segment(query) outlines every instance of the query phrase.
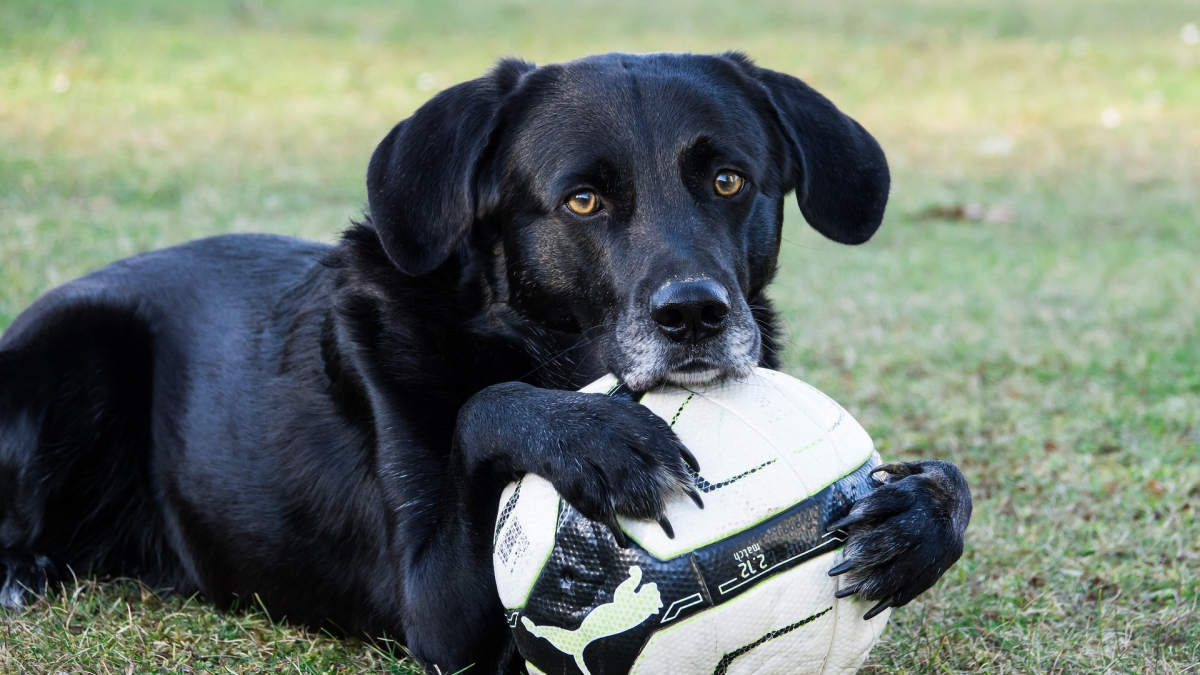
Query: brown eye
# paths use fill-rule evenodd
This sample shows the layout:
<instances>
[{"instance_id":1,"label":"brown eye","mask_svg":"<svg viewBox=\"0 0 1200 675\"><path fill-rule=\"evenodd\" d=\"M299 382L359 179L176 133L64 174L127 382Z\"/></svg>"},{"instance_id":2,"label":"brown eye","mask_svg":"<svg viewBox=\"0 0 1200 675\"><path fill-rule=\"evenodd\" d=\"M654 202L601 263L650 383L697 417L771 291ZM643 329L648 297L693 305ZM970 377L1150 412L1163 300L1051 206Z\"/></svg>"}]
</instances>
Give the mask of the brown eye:
<instances>
[{"instance_id":1,"label":"brown eye","mask_svg":"<svg viewBox=\"0 0 1200 675\"><path fill-rule=\"evenodd\" d=\"M741 176L731 171L723 171L717 174L714 183L715 192L722 197L732 197L738 194L743 189L745 181Z\"/></svg>"},{"instance_id":2,"label":"brown eye","mask_svg":"<svg viewBox=\"0 0 1200 675\"><path fill-rule=\"evenodd\" d=\"M600 203L598 198L594 192L584 190L576 193L567 200L566 205L569 210L578 215L590 215L599 210Z\"/></svg>"}]
</instances>

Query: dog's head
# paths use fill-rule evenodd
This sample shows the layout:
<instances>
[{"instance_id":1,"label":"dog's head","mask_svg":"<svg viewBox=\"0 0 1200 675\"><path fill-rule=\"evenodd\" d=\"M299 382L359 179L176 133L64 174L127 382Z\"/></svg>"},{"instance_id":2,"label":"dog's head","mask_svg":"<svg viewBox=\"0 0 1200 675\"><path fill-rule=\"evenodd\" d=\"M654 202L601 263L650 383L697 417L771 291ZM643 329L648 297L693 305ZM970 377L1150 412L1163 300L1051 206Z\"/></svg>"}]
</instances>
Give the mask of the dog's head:
<instances>
[{"instance_id":1,"label":"dog's head","mask_svg":"<svg viewBox=\"0 0 1200 675\"><path fill-rule=\"evenodd\" d=\"M540 68L507 59L485 76L443 91L392 130L375 151L366 176L371 219L392 262L409 275L425 275L448 262L485 257L494 261L493 293L518 312L553 329L579 332L595 345L606 366L636 389L664 382L686 383L749 372L759 361L763 341L751 308L774 273L780 241L784 195L794 190L807 222L830 239L851 245L867 241L881 223L890 179L882 149L862 127L797 78L757 67L742 55L610 54Z\"/></svg>"}]
</instances>

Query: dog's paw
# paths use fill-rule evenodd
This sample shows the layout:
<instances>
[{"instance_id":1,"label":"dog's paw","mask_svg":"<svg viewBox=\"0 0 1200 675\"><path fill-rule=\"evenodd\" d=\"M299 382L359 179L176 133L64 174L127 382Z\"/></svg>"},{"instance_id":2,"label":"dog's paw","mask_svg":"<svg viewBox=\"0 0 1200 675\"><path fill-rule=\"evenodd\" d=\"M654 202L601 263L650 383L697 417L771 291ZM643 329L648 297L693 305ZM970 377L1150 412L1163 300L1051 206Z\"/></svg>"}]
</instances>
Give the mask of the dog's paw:
<instances>
[{"instance_id":1,"label":"dog's paw","mask_svg":"<svg viewBox=\"0 0 1200 675\"><path fill-rule=\"evenodd\" d=\"M958 468L947 462L931 460L921 462L883 464L873 474L885 476L883 484L856 504L847 516L830 526L830 530L842 530L847 536L842 563L830 571L830 576L847 575L847 585L837 592L838 598L856 594L863 599L877 602L863 617L868 620L885 609L904 605L933 585L962 554L964 534L971 515L972 505L968 484Z\"/></svg>"},{"instance_id":2,"label":"dog's paw","mask_svg":"<svg viewBox=\"0 0 1200 675\"><path fill-rule=\"evenodd\" d=\"M625 546L624 537L616 522L616 516L657 520L669 536L674 536L671 526L664 516L666 501L675 494L689 494L698 506L702 505L688 469L698 471L697 462L665 421L640 404L618 398L595 394L574 394L578 397L569 414L560 417L551 451L543 455L550 460L544 475L567 501L587 518L607 524L620 545Z\"/></svg>"},{"instance_id":3,"label":"dog's paw","mask_svg":"<svg viewBox=\"0 0 1200 675\"><path fill-rule=\"evenodd\" d=\"M619 544L625 545L624 536L617 524L617 516L658 521L669 537L674 532L663 514L668 499L677 494L688 494L699 507L703 506L691 476L700 468L667 423L647 408L627 398L598 394L543 389L512 381L488 387L471 398L460 412L454 440L465 476L487 475L507 482L529 472L549 480L566 501L588 518L608 525Z\"/></svg>"},{"instance_id":4,"label":"dog's paw","mask_svg":"<svg viewBox=\"0 0 1200 675\"><path fill-rule=\"evenodd\" d=\"M49 581L52 565L48 559L40 555L22 554L10 551L0 552L0 608L17 609L23 606L33 596L44 592Z\"/></svg>"}]
</instances>

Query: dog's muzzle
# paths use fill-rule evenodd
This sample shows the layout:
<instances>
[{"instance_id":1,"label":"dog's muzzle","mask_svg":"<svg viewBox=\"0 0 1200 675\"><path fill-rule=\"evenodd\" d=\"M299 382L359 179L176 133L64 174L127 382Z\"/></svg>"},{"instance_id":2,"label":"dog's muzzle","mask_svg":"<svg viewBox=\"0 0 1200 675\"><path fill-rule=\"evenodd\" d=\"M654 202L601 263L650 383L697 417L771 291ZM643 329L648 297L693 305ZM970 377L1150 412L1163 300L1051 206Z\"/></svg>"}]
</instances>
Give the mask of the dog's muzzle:
<instances>
[{"instance_id":1,"label":"dog's muzzle","mask_svg":"<svg viewBox=\"0 0 1200 675\"><path fill-rule=\"evenodd\" d=\"M747 374L758 364L761 350L761 336L748 305L740 295L731 295L724 286L710 278L669 281L651 294L648 310L631 311L619 321L616 337L622 379L634 389L646 389L665 382L682 386L702 384L721 376L737 376Z\"/></svg>"}]
</instances>

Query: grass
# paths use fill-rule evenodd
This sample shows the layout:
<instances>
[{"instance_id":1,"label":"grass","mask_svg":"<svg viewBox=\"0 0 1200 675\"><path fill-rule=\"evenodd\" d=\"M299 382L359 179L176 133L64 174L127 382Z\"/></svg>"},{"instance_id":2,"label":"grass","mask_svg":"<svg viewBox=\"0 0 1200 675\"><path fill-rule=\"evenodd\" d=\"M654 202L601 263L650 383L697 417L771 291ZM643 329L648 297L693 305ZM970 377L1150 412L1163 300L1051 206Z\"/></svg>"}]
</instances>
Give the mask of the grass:
<instances>
[{"instance_id":1,"label":"grass","mask_svg":"<svg viewBox=\"0 0 1200 675\"><path fill-rule=\"evenodd\" d=\"M861 248L841 248L819 238L791 207L775 297L789 327L787 369L835 396L869 428L886 457L940 457L961 465L977 498L965 556L935 589L899 612L865 668L867 673L1196 673L1200 668L1200 218L1200 47L1182 39L1200 12L1192 2L905 0L901 2L767 0L761 3L507 0L499 2L204 2L7 0L0 11L0 327L41 292L124 255L223 231L270 231L331 240L365 202L362 177L372 145L435 90L481 73L496 57L513 54L544 63L609 50L747 51L762 64L806 78L874 132L890 155L895 181L887 222L875 240ZM333 639L274 621L255 607L219 614L198 599L160 598L128 580L81 580L20 613L0 615L0 672L416 672L397 646Z\"/></svg>"}]
</instances>

